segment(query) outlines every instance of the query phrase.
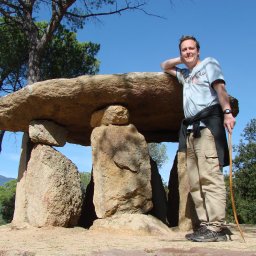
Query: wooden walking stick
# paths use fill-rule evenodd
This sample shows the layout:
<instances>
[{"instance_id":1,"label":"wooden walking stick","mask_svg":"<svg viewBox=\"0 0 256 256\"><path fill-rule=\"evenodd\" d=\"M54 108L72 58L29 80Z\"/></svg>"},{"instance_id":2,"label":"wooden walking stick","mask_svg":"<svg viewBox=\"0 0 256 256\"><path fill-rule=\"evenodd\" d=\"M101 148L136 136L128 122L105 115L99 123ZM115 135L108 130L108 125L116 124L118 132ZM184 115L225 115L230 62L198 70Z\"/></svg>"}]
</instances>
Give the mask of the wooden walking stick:
<instances>
[{"instance_id":1,"label":"wooden walking stick","mask_svg":"<svg viewBox=\"0 0 256 256\"><path fill-rule=\"evenodd\" d=\"M235 204L234 194L233 190L232 173L232 137L230 133L228 133L228 137L229 151L229 164L230 174L229 178L230 184L230 195L232 204L232 208L236 224L242 238L245 243L245 240L242 229L241 228L238 221L236 209Z\"/></svg>"}]
</instances>

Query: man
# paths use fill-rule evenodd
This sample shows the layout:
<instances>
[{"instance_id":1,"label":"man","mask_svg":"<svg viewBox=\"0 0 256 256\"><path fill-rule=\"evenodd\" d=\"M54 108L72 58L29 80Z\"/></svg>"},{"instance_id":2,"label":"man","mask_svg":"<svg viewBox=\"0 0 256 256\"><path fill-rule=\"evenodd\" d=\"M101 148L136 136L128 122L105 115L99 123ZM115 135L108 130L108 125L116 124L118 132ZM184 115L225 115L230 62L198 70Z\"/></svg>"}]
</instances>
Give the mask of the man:
<instances>
[{"instance_id":1,"label":"man","mask_svg":"<svg viewBox=\"0 0 256 256\"><path fill-rule=\"evenodd\" d=\"M223 241L227 240L225 232L225 224L226 192L222 167L229 164L228 148L226 139L225 128L231 134L235 124L235 119L232 114L229 97L226 91L224 78L218 62L213 58L207 58L201 61L199 56L200 54L200 45L196 38L192 36L183 36L180 40L179 47L180 53L179 57L166 60L161 65L163 71L177 77L179 81L183 86L183 105L185 118L182 122L180 131L179 146L179 151L186 151L186 159L190 188L190 192L195 205L197 215L200 222L200 227L193 233L185 235L188 240L200 242ZM182 68L175 67L180 64L184 64L187 68Z\"/></svg>"}]
</instances>

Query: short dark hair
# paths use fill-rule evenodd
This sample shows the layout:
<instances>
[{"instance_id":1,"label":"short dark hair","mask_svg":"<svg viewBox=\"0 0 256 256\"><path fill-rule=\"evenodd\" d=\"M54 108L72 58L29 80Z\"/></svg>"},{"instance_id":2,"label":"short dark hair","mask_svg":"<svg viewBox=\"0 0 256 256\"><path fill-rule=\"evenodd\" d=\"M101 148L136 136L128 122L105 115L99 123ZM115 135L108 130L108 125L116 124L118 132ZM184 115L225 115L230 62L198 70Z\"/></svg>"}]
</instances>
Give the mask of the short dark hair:
<instances>
[{"instance_id":1,"label":"short dark hair","mask_svg":"<svg viewBox=\"0 0 256 256\"><path fill-rule=\"evenodd\" d=\"M181 45L185 40L189 40L189 39L194 41L196 44L197 49L199 52L200 48L200 45L198 40L193 36L188 35L184 35L180 38L179 47L180 52L181 50Z\"/></svg>"}]
</instances>

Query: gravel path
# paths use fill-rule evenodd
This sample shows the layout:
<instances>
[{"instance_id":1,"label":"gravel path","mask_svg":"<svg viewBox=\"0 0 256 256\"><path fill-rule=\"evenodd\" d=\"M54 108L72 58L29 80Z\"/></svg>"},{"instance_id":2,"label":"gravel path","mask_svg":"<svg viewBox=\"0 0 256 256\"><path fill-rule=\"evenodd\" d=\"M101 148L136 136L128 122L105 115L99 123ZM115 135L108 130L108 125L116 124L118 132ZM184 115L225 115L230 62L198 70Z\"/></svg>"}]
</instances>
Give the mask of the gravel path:
<instances>
[{"instance_id":1,"label":"gravel path","mask_svg":"<svg viewBox=\"0 0 256 256\"><path fill-rule=\"evenodd\" d=\"M31 256L35 255L50 256L60 255L71 256L81 255L104 256L167 256L185 256L189 255L196 256L220 256L224 255L241 256L256 256L256 226L251 226L243 227L245 230L245 235L246 243L244 243L240 236L238 231L231 229L235 233L232 237L232 241L212 243L197 243L184 240L185 233L176 231L170 229L170 234L167 236L157 236L137 235L120 232L102 232L89 230L77 227L68 229L55 227L41 228L34 228L14 229L9 225L0 226L0 256L7 256L18 255Z\"/></svg>"}]
</instances>

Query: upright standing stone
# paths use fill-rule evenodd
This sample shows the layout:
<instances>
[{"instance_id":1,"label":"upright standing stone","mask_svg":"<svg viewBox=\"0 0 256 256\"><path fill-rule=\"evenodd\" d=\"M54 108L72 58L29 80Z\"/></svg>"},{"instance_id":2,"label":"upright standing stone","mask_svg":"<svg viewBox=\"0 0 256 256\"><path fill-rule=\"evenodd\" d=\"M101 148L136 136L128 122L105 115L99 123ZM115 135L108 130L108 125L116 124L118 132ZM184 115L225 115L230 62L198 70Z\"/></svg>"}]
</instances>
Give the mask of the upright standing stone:
<instances>
[{"instance_id":1,"label":"upright standing stone","mask_svg":"<svg viewBox=\"0 0 256 256\"><path fill-rule=\"evenodd\" d=\"M29 134L26 132L24 132L22 140L21 154L20 158L18 174L16 189L15 202L15 208L14 215L13 219L16 224L20 226L27 222L26 211L27 204L25 184L26 177L26 173L28 162L29 161L34 144L29 137Z\"/></svg>"},{"instance_id":2,"label":"upright standing stone","mask_svg":"<svg viewBox=\"0 0 256 256\"><path fill-rule=\"evenodd\" d=\"M170 227L178 226L180 231L186 231L190 230L194 226L198 226L198 219L196 214L194 205L190 194L190 190L187 172L186 163L186 157L184 152L177 152L170 175L170 178L168 186L169 191L168 196L167 213L167 217Z\"/></svg>"},{"instance_id":3,"label":"upright standing stone","mask_svg":"<svg viewBox=\"0 0 256 256\"><path fill-rule=\"evenodd\" d=\"M163 182L157 166L157 164L152 158L151 161L151 177L152 195L152 199L153 207L149 214L150 214L162 221L165 224L167 224L167 203L166 192L164 188Z\"/></svg>"},{"instance_id":4,"label":"upright standing stone","mask_svg":"<svg viewBox=\"0 0 256 256\"><path fill-rule=\"evenodd\" d=\"M190 193L190 189L186 165L186 156L184 152L178 152L177 156L178 166L177 164L178 172L178 178L179 200L179 230L183 231L187 231L191 229L193 225L196 225L197 219L198 221L192 199Z\"/></svg>"},{"instance_id":5,"label":"upright standing stone","mask_svg":"<svg viewBox=\"0 0 256 256\"><path fill-rule=\"evenodd\" d=\"M38 144L33 148L26 170L18 183L19 192L23 192L23 194L18 193L16 197L15 210L13 224L17 226L26 223L36 227L51 226L59 226L68 227L76 225L81 212L82 198L82 194L79 174L77 168L72 162L59 152L49 146Z\"/></svg>"},{"instance_id":6,"label":"upright standing stone","mask_svg":"<svg viewBox=\"0 0 256 256\"><path fill-rule=\"evenodd\" d=\"M97 216L100 218L105 218L120 213L147 213L152 207L152 193L150 181L151 179L151 170L150 161L147 144L144 138L133 125L121 126L110 125L108 126L101 126L94 129L91 136L91 141L93 156L93 165L94 195L93 199Z\"/></svg>"},{"instance_id":7,"label":"upright standing stone","mask_svg":"<svg viewBox=\"0 0 256 256\"><path fill-rule=\"evenodd\" d=\"M179 213L180 199L179 190L178 171L178 162L177 157L178 159L178 154L176 154L171 171L170 172L169 180L168 185L168 193L167 212L167 217L168 223L170 227L174 227L178 226L179 222Z\"/></svg>"}]
</instances>

